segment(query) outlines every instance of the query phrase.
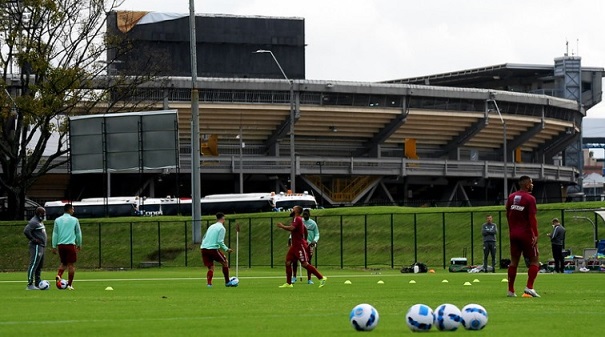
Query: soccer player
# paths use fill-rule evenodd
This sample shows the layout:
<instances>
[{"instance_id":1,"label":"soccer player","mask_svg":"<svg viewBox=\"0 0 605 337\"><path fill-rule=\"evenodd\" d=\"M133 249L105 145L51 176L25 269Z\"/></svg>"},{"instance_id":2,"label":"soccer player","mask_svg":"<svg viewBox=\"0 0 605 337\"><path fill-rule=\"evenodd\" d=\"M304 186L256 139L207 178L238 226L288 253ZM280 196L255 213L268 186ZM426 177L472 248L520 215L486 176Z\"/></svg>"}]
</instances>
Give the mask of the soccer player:
<instances>
[{"instance_id":1,"label":"soccer player","mask_svg":"<svg viewBox=\"0 0 605 337\"><path fill-rule=\"evenodd\" d=\"M307 242L309 245L309 262L313 262L313 254L317 245L317 241L319 241L319 227L317 227L317 222L311 218L311 210L307 208L303 212L303 223L307 231ZM307 284L313 284L313 281L311 279L311 271L307 270ZM293 268L296 270L296 267Z\"/></svg>"},{"instance_id":2,"label":"soccer player","mask_svg":"<svg viewBox=\"0 0 605 337\"><path fill-rule=\"evenodd\" d=\"M80 251L82 243L82 235L79 220L73 216L75 211L72 204L64 204L64 215L55 219L52 237L52 250L53 254L59 254L60 260L60 265L57 273L56 280L58 287L66 268L68 271L68 281L67 290L74 290L73 286L73 282L75 274L75 264L77 260L77 253Z\"/></svg>"},{"instance_id":3,"label":"soccer player","mask_svg":"<svg viewBox=\"0 0 605 337\"><path fill-rule=\"evenodd\" d=\"M496 260L495 256L496 252L496 237L497 231L496 224L493 223L493 218L491 214L486 217L486 223L482 224L483 247L484 256L483 265L483 271L487 273L488 271L488 255L492 254L491 255L492 264L494 274L496 267Z\"/></svg>"},{"instance_id":4,"label":"soccer player","mask_svg":"<svg viewBox=\"0 0 605 337\"><path fill-rule=\"evenodd\" d=\"M520 190L509 195L506 204L506 212L509 228L510 244L511 262L508 268L508 297L516 297L514 285L521 254L529 260L528 277L527 283L524 292L524 296L540 297L534 289L534 282L537 276L539 269L539 255L537 243L538 239L538 233L536 213L537 213L536 200L531 193L533 189L533 180L528 176L522 176L519 180L519 184Z\"/></svg>"},{"instance_id":5,"label":"soccer player","mask_svg":"<svg viewBox=\"0 0 605 337\"><path fill-rule=\"evenodd\" d=\"M29 239L29 245L30 261L27 273L28 279L28 284L25 290L38 290L38 286L41 280L41 272L44 263L45 249L47 238L45 227L43 223L46 212L43 207L39 207L35 210L35 214L24 228L24 235Z\"/></svg>"},{"instance_id":6,"label":"soccer player","mask_svg":"<svg viewBox=\"0 0 605 337\"><path fill-rule=\"evenodd\" d=\"M287 253L285 262L286 270L286 279L287 283L283 284L280 288L292 288L292 261L297 260L301 265L301 266L314 275L320 280L320 288L324 286L327 280L327 277L321 275L321 273L313 266L309 263L308 252L308 245L306 237L306 229L301 218L302 208L301 206L294 206L291 215L293 218L292 225L287 226L282 223L277 223L277 227L291 232L292 242Z\"/></svg>"},{"instance_id":7,"label":"soccer player","mask_svg":"<svg viewBox=\"0 0 605 337\"><path fill-rule=\"evenodd\" d=\"M222 271L224 278L226 287L235 287L236 285L232 284L229 279L229 264L228 260L221 249L230 254L233 250L227 247L224 242L225 232L224 224L225 220L225 215L220 212L216 214L217 222L209 226L202 240L200 248L203 263L208 269L206 277L207 277L207 287L212 287L212 282L214 271L214 260L222 264Z\"/></svg>"},{"instance_id":8,"label":"soccer player","mask_svg":"<svg viewBox=\"0 0 605 337\"><path fill-rule=\"evenodd\" d=\"M309 249L308 252L308 260L312 262L313 253L319 239L319 230L316 221L310 218L310 209L304 209L302 213L303 223L307 231L307 240ZM293 272L292 283L294 283L296 279L296 274L298 262L295 259L293 262ZM307 271L307 284L313 284L315 283L311 280L312 274L310 271Z\"/></svg>"}]
</instances>

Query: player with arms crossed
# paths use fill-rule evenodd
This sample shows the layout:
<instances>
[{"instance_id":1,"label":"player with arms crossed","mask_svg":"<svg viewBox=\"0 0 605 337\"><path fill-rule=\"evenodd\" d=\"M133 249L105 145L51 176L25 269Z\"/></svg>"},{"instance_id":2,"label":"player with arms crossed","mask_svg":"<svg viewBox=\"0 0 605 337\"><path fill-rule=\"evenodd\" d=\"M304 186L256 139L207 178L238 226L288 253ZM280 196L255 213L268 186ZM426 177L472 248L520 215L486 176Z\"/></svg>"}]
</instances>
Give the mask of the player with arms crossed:
<instances>
[{"instance_id":1,"label":"player with arms crossed","mask_svg":"<svg viewBox=\"0 0 605 337\"><path fill-rule=\"evenodd\" d=\"M286 270L286 279L287 283L283 284L280 288L292 288L292 261L297 260L301 265L301 266L314 275L320 280L320 288L324 286L327 280L327 277L322 276L320 272L313 266L309 263L308 250L308 244L306 239L307 231L303 223L301 216L302 210L302 206L294 206L291 216L293 216L293 220L291 225L287 226L282 223L277 223L277 227L291 232L292 242L287 253L285 262Z\"/></svg>"},{"instance_id":2,"label":"player with arms crossed","mask_svg":"<svg viewBox=\"0 0 605 337\"><path fill-rule=\"evenodd\" d=\"M525 258L529 259L528 278L524 292L524 296L540 297L534 289L534 282L539 271L539 255L537 243L538 239L538 233L536 213L537 213L536 199L531 193L533 189L533 180L528 176L522 176L519 180L519 184L520 190L509 195L506 204L506 212L509 228L510 244L511 262L508 268L508 297L516 297L514 288L514 284L517 273L517 269L522 253Z\"/></svg>"}]
</instances>

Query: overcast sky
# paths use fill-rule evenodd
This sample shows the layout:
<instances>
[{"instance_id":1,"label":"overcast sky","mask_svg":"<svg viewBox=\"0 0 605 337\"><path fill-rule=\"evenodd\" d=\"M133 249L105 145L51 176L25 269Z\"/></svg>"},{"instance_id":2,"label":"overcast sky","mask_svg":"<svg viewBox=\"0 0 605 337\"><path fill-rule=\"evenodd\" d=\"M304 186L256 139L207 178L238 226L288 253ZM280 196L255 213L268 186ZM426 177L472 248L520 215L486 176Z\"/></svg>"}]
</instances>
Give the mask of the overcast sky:
<instances>
[{"instance_id":1,"label":"overcast sky","mask_svg":"<svg viewBox=\"0 0 605 337\"><path fill-rule=\"evenodd\" d=\"M330 80L377 81L428 75L508 63L552 65L555 57L560 57L567 53L582 56L582 66L605 67L605 41L604 36L605 0L550 0L546 1L516 0L426 0L420 1L402 0L195 0L195 13L298 17L305 18L306 62L306 79ZM189 13L189 0L126 0L119 9L181 13ZM587 111L587 117L605 118L605 102Z\"/></svg>"}]
</instances>

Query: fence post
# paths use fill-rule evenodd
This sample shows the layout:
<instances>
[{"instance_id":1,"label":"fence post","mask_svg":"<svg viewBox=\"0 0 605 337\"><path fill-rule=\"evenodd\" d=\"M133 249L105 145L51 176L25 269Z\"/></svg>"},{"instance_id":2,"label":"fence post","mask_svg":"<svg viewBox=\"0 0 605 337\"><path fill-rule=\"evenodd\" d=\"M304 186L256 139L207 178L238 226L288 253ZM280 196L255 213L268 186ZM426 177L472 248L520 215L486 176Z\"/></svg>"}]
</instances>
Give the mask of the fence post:
<instances>
[{"instance_id":1,"label":"fence post","mask_svg":"<svg viewBox=\"0 0 605 337\"><path fill-rule=\"evenodd\" d=\"M418 261L417 250L417 215L415 212L413 217L414 221L413 223L414 235L414 262L416 262Z\"/></svg>"},{"instance_id":2,"label":"fence post","mask_svg":"<svg viewBox=\"0 0 605 337\"><path fill-rule=\"evenodd\" d=\"M273 226L273 222L274 218L272 216L269 223L269 225L270 247L270 264L271 268L274 268L274 239Z\"/></svg>"},{"instance_id":3,"label":"fence post","mask_svg":"<svg viewBox=\"0 0 605 337\"><path fill-rule=\"evenodd\" d=\"M187 221L184 221L184 239L185 237L184 246L185 265L186 268L188 265L188 249L187 245L188 241L187 228Z\"/></svg>"},{"instance_id":4,"label":"fence post","mask_svg":"<svg viewBox=\"0 0 605 337\"><path fill-rule=\"evenodd\" d=\"M499 258L499 264L502 260L502 212L500 211L498 211L498 218L499 218L498 222L499 226L498 232L499 248L498 246Z\"/></svg>"},{"instance_id":5,"label":"fence post","mask_svg":"<svg viewBox=\"0 0 605 337\"><path fill-rule=\"evenodd\" d=\"M98 261L98 265L99 269L102 268L102 243L101 238L102 240L101 224L99 223L97 223L98 227L98 255L99 253ZM54 228L53 229L54 231Z\"/></svg>"},{"instance_id":6,"label":"fence post","mask_svg":"<svg viewBox=\"0 0 605 337\"><path fill-rule=\"evenodd\" d=\"M130 268L133 269L133 226L132 222L129 223L130 241Z\"/></svg>"},{"instance_id":7,"label":"fence post","mask_svg":"<svg viewBox=\"0 0 605 337\"><path fill-rule=\"evenodd\" d=\"M445 218L445 212L442 212L442 241L443 261L443 269L447 268L446 267L446 237Z\"/></svg>"},{"instance_id":8,"label":"fence post","mask_svg":"<svg viewBox=\"0 0 605 337\"><path fill-rule=\"evenodd\" d=\"M160 223L161 222L157 221L157 225L158 243L158 268L161 268L161 228Z\"/></svg>"},{"instance_id":9,"label":"fence post","mask_svg":"<svg viewBox=\"0 0 605 337\"><path fill-rule=\"evenodd\" d=\"M248 241L248 252L249 250L248 257L249 262L248 264L248 268L251 268L252 264L252 227L251 218L248 218L248 226L249 230Z\"/></svg>"},{"instance_id":10,"label":"fence post","mask_svg":"<svg viewBox=\"0 0 605 337\"><path fill-rule=\"evenodd\" d=\"M394 215L392 212L390 215L390 221L391 239L391 268L394 268Z\"/></svg>"},{"instance_id":11,"label":"fence post","mask_svg":"<svg viewBox=\"0 0 605 337\"><path fill-rule=\"evenodd\" d=\"M367 255L367 214L365 214L364 217L364 267L366 270L368 266Z\"/></svg>"},{"instance_id":12,"label":"fence post","mask_svg":"<svg viewBox=\"0 0 605 337\"><path fill-rule=\"evenodd\" d=\"M474 265L474 214L475 213L471 212L470 227L470 235L471 253L471 265Z\"/></svg>"},{"instance_id":13,"label":"fence post","mask_svg":"<svg viewBox=\"0 0 605 337\"><path fill-rule=\"evenodd\" d=\"M339 216L340 222L340 267L342 270L344 261L343 258L343 222L342 215Z\"/></svg>"}]
</instances>

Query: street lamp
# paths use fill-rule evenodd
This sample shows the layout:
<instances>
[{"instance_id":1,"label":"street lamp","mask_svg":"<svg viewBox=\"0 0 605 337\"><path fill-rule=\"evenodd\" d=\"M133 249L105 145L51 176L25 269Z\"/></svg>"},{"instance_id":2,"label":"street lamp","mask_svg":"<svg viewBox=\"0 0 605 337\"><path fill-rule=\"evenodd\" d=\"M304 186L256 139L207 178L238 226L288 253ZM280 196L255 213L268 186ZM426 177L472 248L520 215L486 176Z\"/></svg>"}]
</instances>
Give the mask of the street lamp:
<instances>
[{"instance_id":1,"label":"street lamp","mask_svg":"<svg viewBox=\"0 0 605 337\"><path fill-rule=\"evenodd\" d=\"M296 164L295 153L295 145L294 128L295 118L294 97L293 80L289 79L285 73L279 62L271 50L266 50L260 49L253 53L269 53L278 67L285 79L289 82L290 88L290 158L291 163L290 182L290 188L293 193L295 193Z\"/></svg>"},{"instance_id":2,"label":"street lamp","mask_svg":"<svg viewBox=\"0 0 605 337\"><path fill-rule=\"evenodd\" d=\"M503 181L504 179L503 186L504 193L503 196L503 200L506 202L508 195L507 167L507 132L506 123L503 118L501 114L500 110L495 99L495 94L492 92L489 93L489 98L485 103L492 102L500 118L503 128Z\"/></svg>"},{"instance_id":3,"label":"street lamp","mask_svg":"<svg viewBox=\"0 0 605 337\"><path fill-rule=\"evenodd\" d=\"M323 187L322 174L322 170L323 162L319 161L315 163L317 164L315 165L319 165L319 173L320 179L319 183L320 193L320 208L323 209Z\"/></svg>"},{"instance_id":4,"label":"street lamp","mask_svg":"<svg viewBox=\"0 0 605 337\"><path fill-rule=\"evenodd\" d=\"M194 243L200 243L202 238L201 231L201 187L200 164L200 142L199 133L200 129L199 122L199 91L197 87L197 47L194 0L189 0L189 7L190 50L191 70L191 151L191 185L192 207L192 238Z\"/></svg>"},{"instance_id":5,"label":"street lamp","mask_svg":"<svg viewBox=\"0 0 605 337\"><path fill-rule=\"evenodd\" d=\"M244 192L243 181L243 148L245 147L245 143L243 141L242 127L240 125L239 133L236 137L239 141L239 188L240 194Z\"/></svg>"}]
</instances>

